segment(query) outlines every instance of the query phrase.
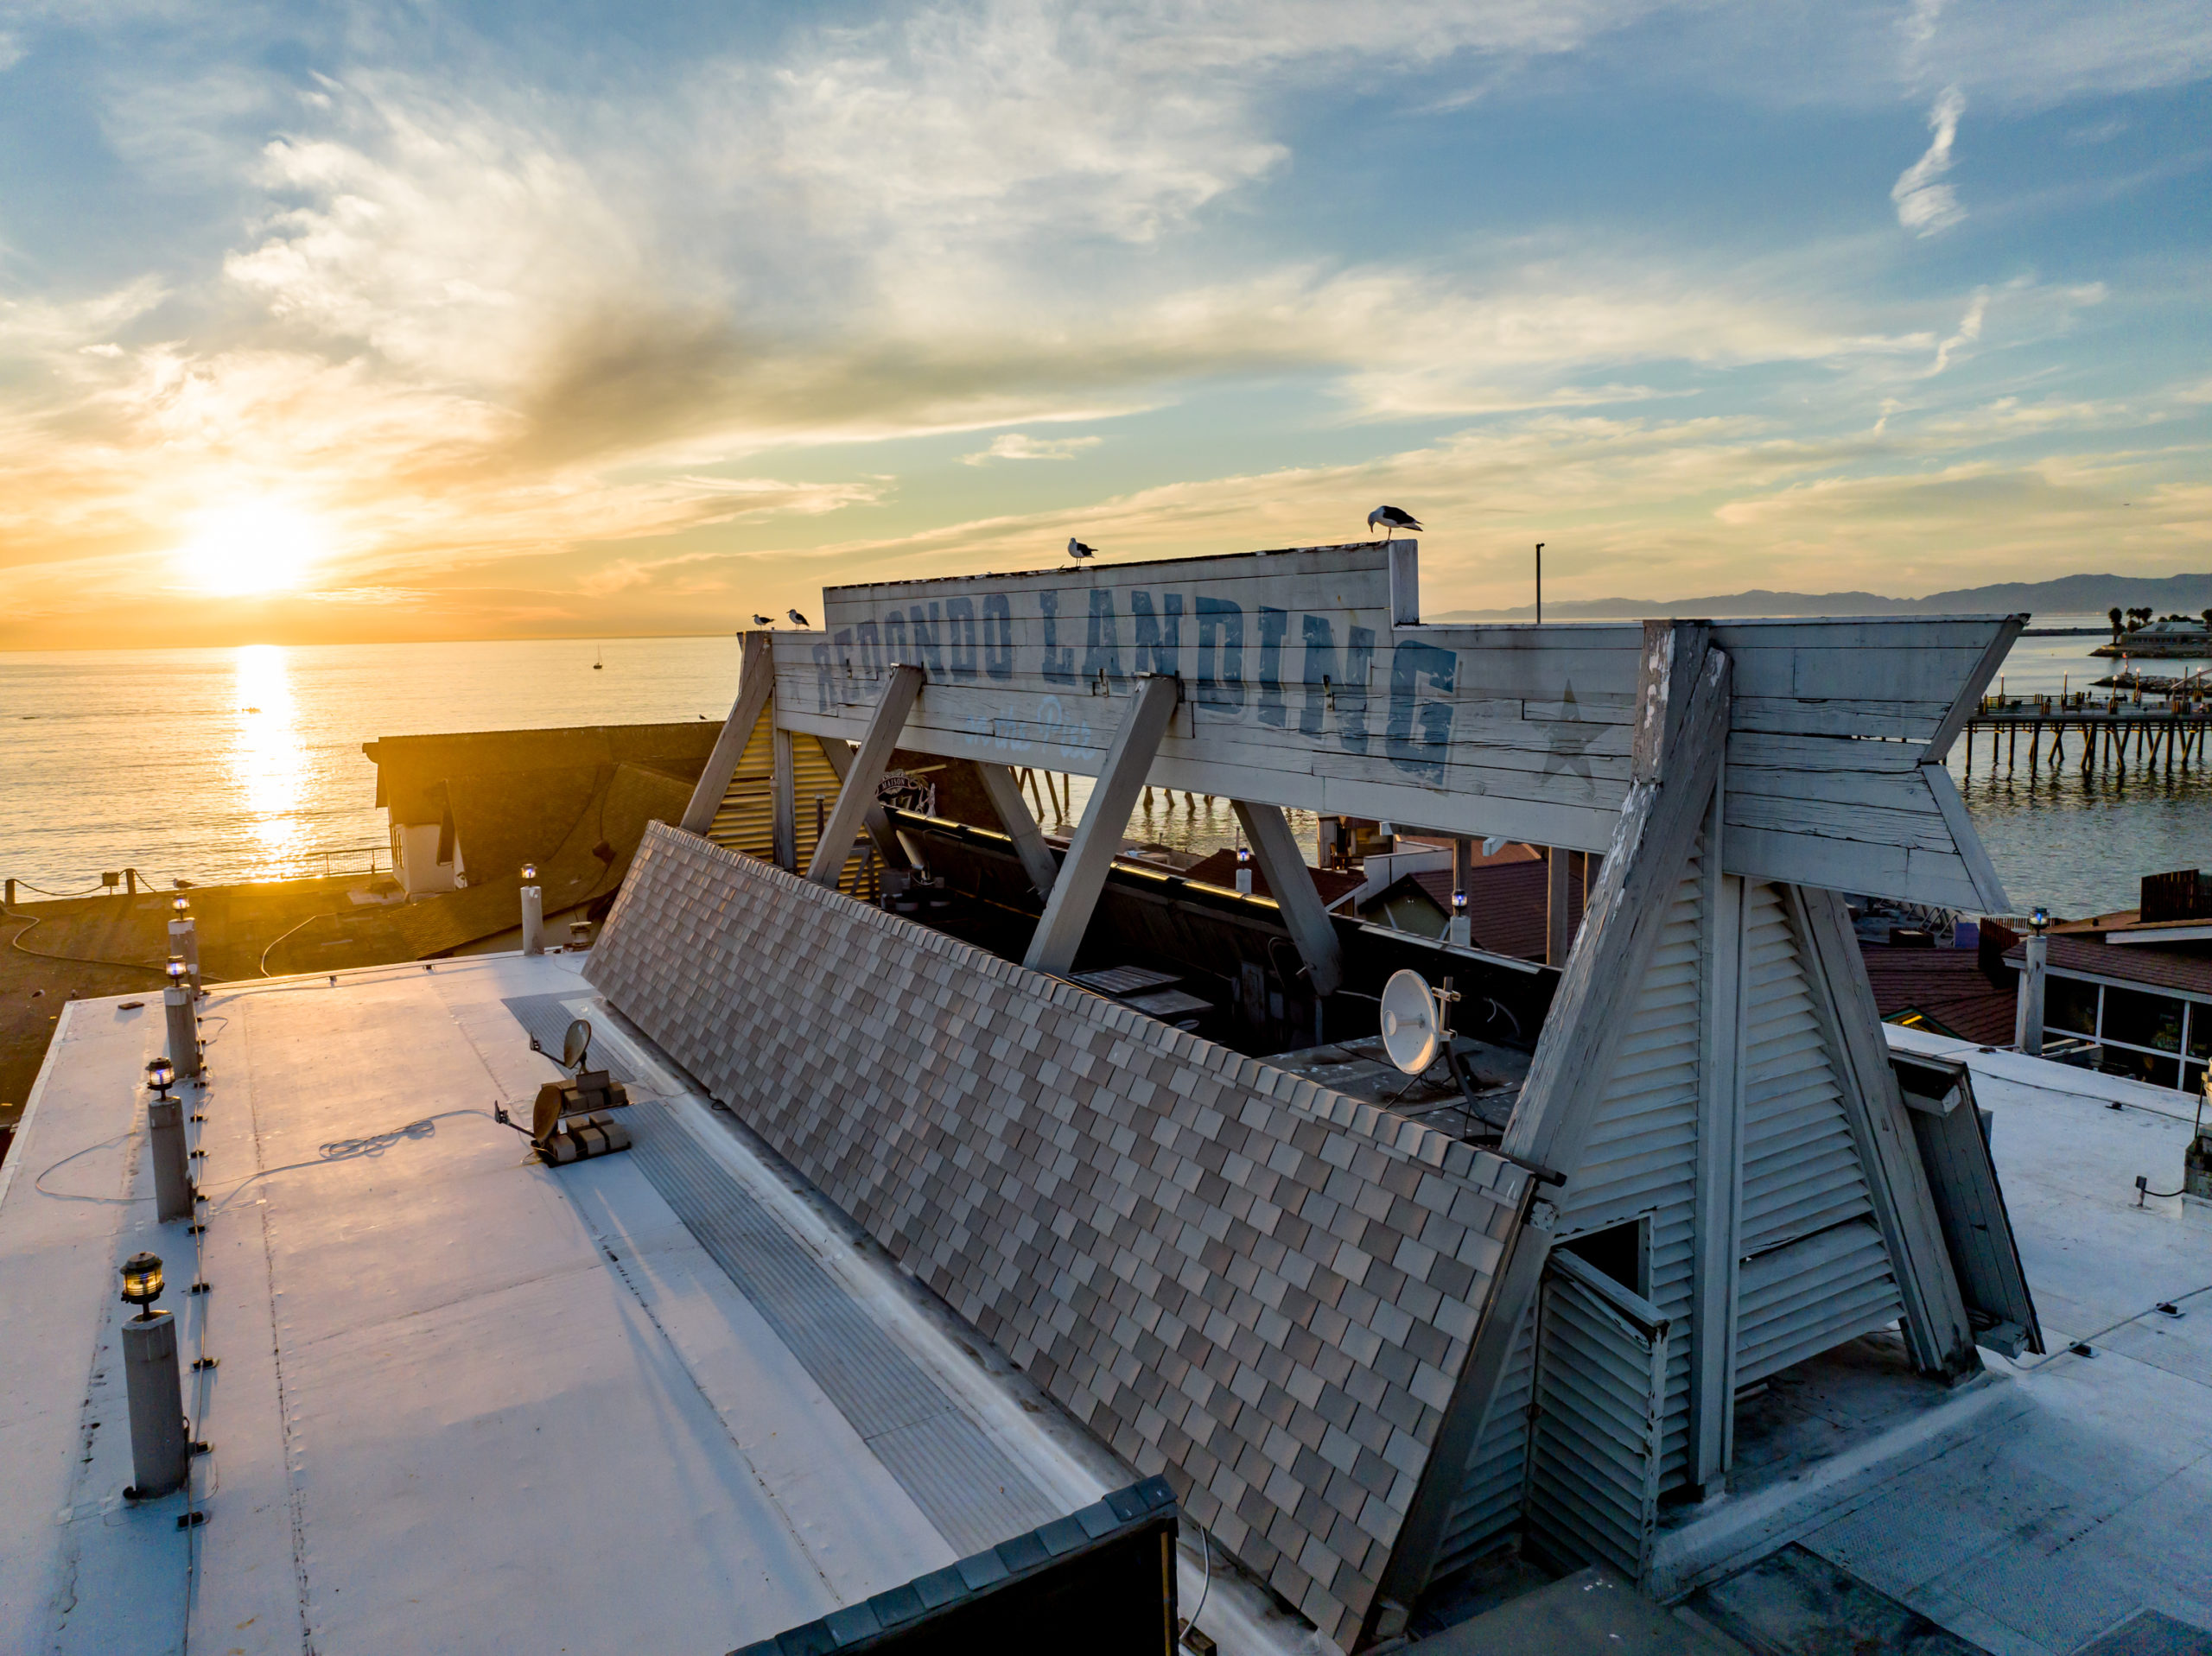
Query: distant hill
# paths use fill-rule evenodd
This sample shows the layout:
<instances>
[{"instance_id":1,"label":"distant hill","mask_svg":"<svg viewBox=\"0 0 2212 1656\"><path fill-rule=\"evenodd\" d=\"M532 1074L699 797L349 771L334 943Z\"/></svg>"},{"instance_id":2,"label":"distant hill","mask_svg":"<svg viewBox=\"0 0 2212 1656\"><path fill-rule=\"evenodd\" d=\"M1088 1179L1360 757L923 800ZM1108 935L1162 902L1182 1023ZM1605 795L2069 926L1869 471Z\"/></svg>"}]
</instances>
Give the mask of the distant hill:
<instances>
[{"instance_id":1,"label":"distant hill","mask_svg":"<svg viewBox=\"0 0 2212 1656\"><path fill-rule=\"evenodd\" d=\"M2195 616L2212 602L2212 572L2152 578L2084 574L2035 582L2008 582L1936 593L1916 599L1892 598L1860 591L1813 593L1756 589L1731 594L1678 600L1622 598L1548 602L1544 607L1547 619L1648 618L1669 615L1719 618L1764 616L1979 613L2101 614L2107 608L2151 606L2160 615L2175 612ZM1534 618L1534 605L1501 610L1452 612L1423 618L1434 622Z\"/></svg>"}]
</instances>

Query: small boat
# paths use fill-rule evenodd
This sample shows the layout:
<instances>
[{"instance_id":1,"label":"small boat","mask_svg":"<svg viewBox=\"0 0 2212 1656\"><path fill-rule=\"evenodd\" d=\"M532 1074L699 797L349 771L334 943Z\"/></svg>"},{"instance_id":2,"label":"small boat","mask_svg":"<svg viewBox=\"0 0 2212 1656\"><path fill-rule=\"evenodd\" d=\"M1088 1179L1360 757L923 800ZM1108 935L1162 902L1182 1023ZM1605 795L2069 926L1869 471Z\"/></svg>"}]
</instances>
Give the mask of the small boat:
<instances>
[{"instance_id":1,"label":"small boat","mask_svg":"<svg viewBox=\"0 0 2212 1656\"><path fill-rule=\"evenodd\" d=\"M593 670L603 670L603 661L601 657L602 652L595 650L595 657L593 667Z\"/></svg>"}]
</instances>

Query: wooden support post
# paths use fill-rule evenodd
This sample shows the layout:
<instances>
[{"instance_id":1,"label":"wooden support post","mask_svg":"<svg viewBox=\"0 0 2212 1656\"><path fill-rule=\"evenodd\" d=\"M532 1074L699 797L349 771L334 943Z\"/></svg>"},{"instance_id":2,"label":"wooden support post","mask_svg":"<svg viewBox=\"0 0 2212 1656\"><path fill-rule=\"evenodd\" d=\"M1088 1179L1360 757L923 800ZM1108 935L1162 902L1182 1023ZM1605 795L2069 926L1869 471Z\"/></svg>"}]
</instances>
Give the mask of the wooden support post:
<instances>
[{"instance_id":1,"label":"wooden support post","mask_svg":"<svg viewBox=\"0 0 2212 1656\"><path fill-rule=\"evenodd\" d=\"M1738 1264L1740 1251L1744 1107L1741 1053L1743 878L1721 872L1725 784L1717 784L1705 827L1700 874L1703 884L1698 1134L1694 1193L1690 1370L1689 1480L1709 1493L1732 1464Z\"/></svg>"},{"instance_id":2,"label":"wooden support post","mask_svg":"<svg viewBox=\"0 0 2212 1656\"><path fill-rule=\"evenodd\" d=\"M1574 936L1570 911L1569 854L1565 847L1554 846L1548 849L1546 958L1547 964L1564 967Z\"/></svg>"},{"instance_id":3,"label":"wooden support post","mask_svg":"<svg viewBox=\"0 0 2212 1656\"><path fill-rule=\"evenodd\" d=\"M1707 644L1708 629L1698 622L1645 624L1630 782L1593 900L1548 1011L1529 1075L1505 1130L1500 1153L1522 1165L1545 1169L1572 1190L1589 1133L1697 834L1707 818L1720 772L1729 716L1729 658ZM1451 1480L1440 1495L1425 1477L1404 1524L1381 1592L1408 1602L1426 1582L1450 1499L1464 1474L1465 1453L1482 1438L1527 1314L1541 1286L1560 1196L1549 1190L1533 1203L1501 1266L1436 1441L1458 1446L1451 1464L1431 1458L1431 1476Z\"/></svg>"},{"instance_id":4,"label":"wooden support post","mask_svg":"<svg viewBox=\"0 0 2212 1656\"><path fill-rule=\"evenodd\" d=\"M893 831L883 806L872 799L868 803L862 823L878 855L887 867L906 871L911 865L901 841ZM841 738L817 738L817 746L842 785L853 763L853 748ZM826 821L817 826L817 843L826 834Z\"/></svg>"},{"instance_id":5,"label":"wooden support post","mask_svg":"<svg viewBox=\"0 0 2212 1656\"><path fill-rule=\"evenodd\" d=\"M680 826L685 832L703 835L709 831L760 716L772 701L773 672L769 632L751 631L743 636L738 694L685 809Z\"/></svg>"},{"instance_id":6,"label":"wooden support post","mask_svg":"<svg viewBox=\"0 0 2212 1656\"><path fill-rule=\"evenodd\" d=\"M1057 879L1058 865L1022 796L1019 783L1006 766L978 761L977 768L991 805L1011 838L1033 889L1041 898L1048 898Z\"/></svg>"},{"instance_id":7,"label":"wooden support post","mask_svg":"<svg viewBox=\"0 0 2212 1656\"><path fill-rule=\"evenodd\" d=\"M1955 1379L1980 1369L1978 1352L1913 1129L1889 1055L1879 1015L1844 901L1837 892L1783 885L1784 907L1808 962L1807 980L1839 1072L1844 1112L1857 1145L1878 1223L1885 1237L1904 1305L1908 1348L1920 1369Z\"/></svg>"},{"instance_id":8,"label":"wooden support post","mask_svg":"<svg viewBox=\"0 0 2212 1656\"><path fill-rule=\"evenodd\" d=\"M1171 676L1146 676L1137 681L1135 695L1106 756L1024 961L1031 969L1063 975L1072 969L1088 924L1145 777L1179 699L1179 684Z\"/></svg>"},{"instance_id":9,"label":"wooden support post","mask_svg":"<svg viewBox=\"0 0 2212 1656\"><path fill-rule=\"evenodd\" d=\"M771 822L772 861L787 871L797 872L797 812L795 765L791 731L772 727Z\"/></svg>"},{"instance_id":10,"label":"wooden support post","mask_svg":"<svg viewBox=\"0 0 2212 1656\"><path fill-rule=\"evenodd\" d=\"M1282 810L1275 805L1231 800L1233 809L1250 845L1255 860L1306 967L1316 996L1333 995L1343 980L1342 956L1336 934Z\"/></svg>"},{"instance_id":11,"label":"wooden support post","mask_svg":"<svg viewBox=\"0 0 2212 1656\"><path fill-rule=\"evenodd\" d=\"M875 803L875 791L898 743L898 739L925 680L922 668L908 663L889 668L875 712L842 784L836 801L805 874L810 881L834 888L869 808Z\"/></svg>"}]
</instances>

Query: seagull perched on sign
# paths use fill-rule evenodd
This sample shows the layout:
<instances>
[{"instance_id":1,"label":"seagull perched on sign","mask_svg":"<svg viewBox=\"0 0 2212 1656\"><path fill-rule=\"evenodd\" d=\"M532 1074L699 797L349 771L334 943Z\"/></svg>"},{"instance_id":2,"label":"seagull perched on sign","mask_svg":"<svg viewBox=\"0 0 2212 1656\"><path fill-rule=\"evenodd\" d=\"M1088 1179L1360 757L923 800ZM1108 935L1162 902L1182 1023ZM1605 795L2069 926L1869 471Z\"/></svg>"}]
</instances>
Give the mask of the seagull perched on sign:
<instances>
[{"instance_id":1,"label":"seagull perched on sign","mask_svg":"<svg viewBox=\"0 0 2212 1656\"><path fill-rule=\"evenodd\" d=\"M1389 531L1399 530L1421 530L1422 526L1411 514L1399 508L1387 504L1379 506L1369 514L1366 521L1370 530L1375 530L1379 526L1387 535Z\"/></svg>"},{"instance_id":2,"label":"seagull perched on sign","mask_svg":"<svg viewBox=\"0 0 2212 1656\"><path fill-rule=\"evenodd\" d=\"M787 609L787 614L791 622L801 628L806 628L810 625L805 617L795 608Z\"/></svg>"},{"instance_id":3,"label":"seagull perched on sign","mask_svg":"<svg viewBox=\"0 0 2212 1656\"><path fill-rule=\"evenodd\" d=\"M1083 542L1071 536L1065 548L1068 555L1077 560L1089 558L1096 555L1096 549Z\"/></svg>"},{"instance_id":4,"label":"seagull perched on sign","mask_svg":"<svg viewBox=\"0 0 2212 1656\"><path fill-rule=\"evenodd\" d=\"M755 627L772 629L774 624L772 617L763 614L756 613L751 618Z\"/></svg>"}]
</instances>

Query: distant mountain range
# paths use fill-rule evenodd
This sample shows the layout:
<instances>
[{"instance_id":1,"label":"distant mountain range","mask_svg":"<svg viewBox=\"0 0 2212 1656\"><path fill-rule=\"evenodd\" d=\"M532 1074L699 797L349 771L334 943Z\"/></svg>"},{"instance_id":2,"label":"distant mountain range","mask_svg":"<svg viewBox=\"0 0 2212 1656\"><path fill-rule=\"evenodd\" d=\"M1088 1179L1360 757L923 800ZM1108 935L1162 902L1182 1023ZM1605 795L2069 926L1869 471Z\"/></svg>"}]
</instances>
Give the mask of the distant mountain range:
<instances>
[{"instance_id":1,"label":"distant mountain range","mask_svg":"<svg viewBox=\"0 0 2212 1656\"><path fill-rule=\"evenodd\" d=\"M1731 594L1676 600L1619 598L1547 602L1543 609L1548 619L1649 618L1669 615L1713 618L1766 616L1979 613L2096 614L2115 605L2123 609L2149 606L2159 615L2177 612L2194 617L2212 602L2212 572L2154 578L2083 574L2037 582L2005 582L1900 600L1857 590L1819 594L1757 589ZM1534 605L1500 610L1453 612L1423 617L1431 622L1533 619Z\"/></svg>"}]
</instances>

